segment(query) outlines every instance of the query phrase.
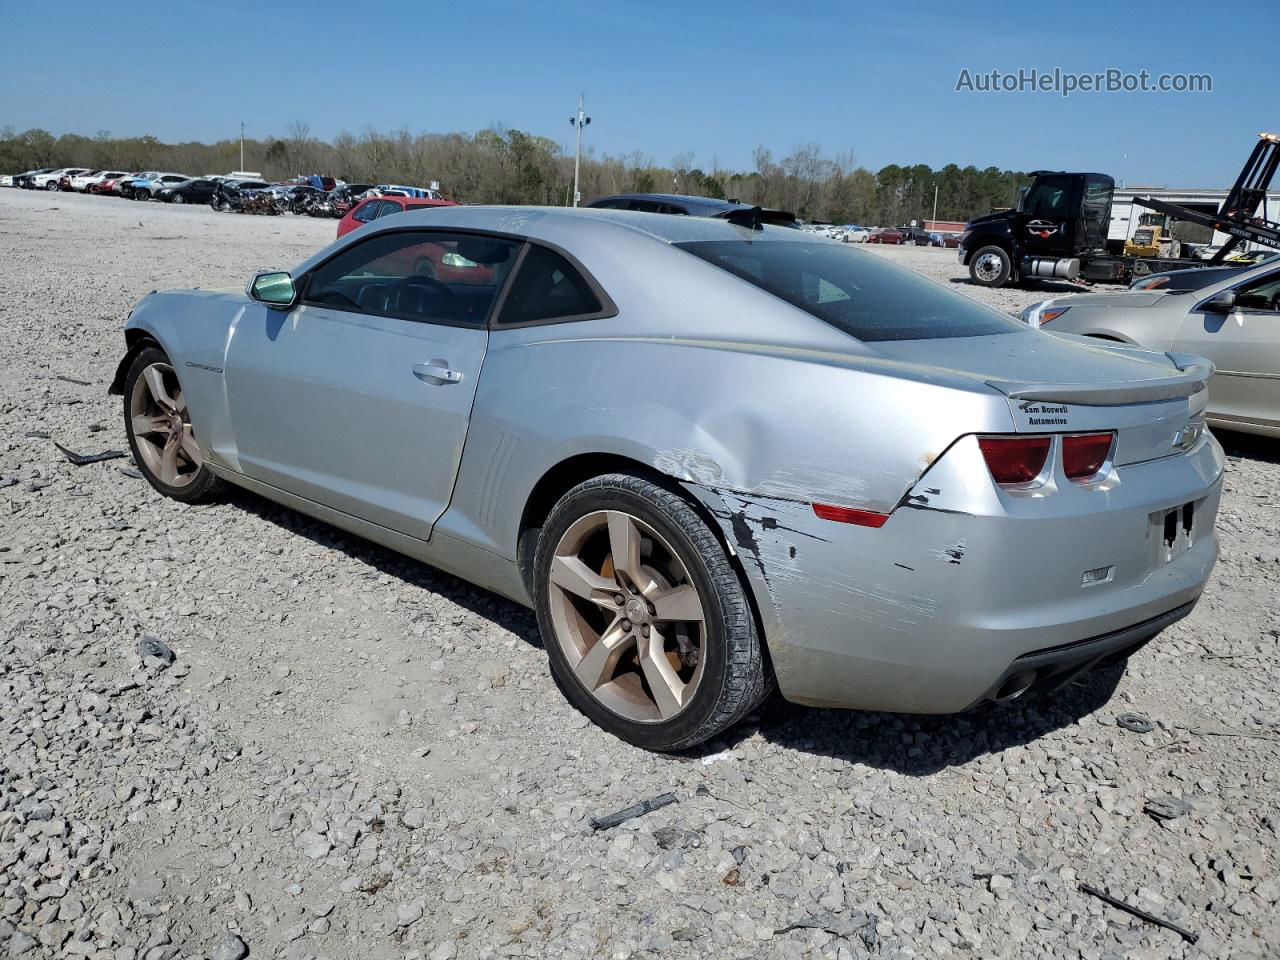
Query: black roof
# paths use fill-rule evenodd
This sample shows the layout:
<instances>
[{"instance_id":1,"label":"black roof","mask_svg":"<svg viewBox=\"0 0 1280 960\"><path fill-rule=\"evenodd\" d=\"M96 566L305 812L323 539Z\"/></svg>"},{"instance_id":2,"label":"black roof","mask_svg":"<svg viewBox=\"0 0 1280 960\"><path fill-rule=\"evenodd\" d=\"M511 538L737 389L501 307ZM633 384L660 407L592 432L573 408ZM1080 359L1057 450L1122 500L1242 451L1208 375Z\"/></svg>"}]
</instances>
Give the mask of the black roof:
<instances>
[{"instance_id":1,"label":"black roof","mask_svg":"<svg viewBox=\"0 0 1280 960\"><path fill-rule=\"evenodd\" d=\"M598 198L587 205L588 207L613 206L616 201L625 200L637 200L674 205L684 208L690 215L721 218L736 211L749 211L756 208L752 205L730 200L699 196L672 194L648 193L621 193ZM766 221L775 222L780 220L794 221L794 215L783 211L765 209Z\"/></svg>"}]
</instances>

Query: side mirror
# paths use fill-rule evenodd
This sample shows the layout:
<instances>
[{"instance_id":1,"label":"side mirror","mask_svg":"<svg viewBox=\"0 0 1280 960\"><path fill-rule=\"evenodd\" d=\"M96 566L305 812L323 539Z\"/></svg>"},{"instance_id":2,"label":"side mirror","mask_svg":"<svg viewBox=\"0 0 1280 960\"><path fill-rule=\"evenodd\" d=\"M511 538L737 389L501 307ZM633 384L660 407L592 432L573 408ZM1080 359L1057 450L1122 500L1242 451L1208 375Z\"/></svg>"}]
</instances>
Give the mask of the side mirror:
<instances>
[{"instance_id":1,"label":"side mirror","mask_svg":"<svg viewBox=\"0 0 1280 960\"><path fill-rule=\"evenodd\" d=\"M1214 313L1229 314L1235 310L1237 303L1237 294L1230 289L1219 293L1201 305L1201 309L1207 312Z\"/></svg>"},{"instance_id":2,"label":"side mirror","mask_svg":"<svg viewBox=\"0 0 1280 960\"><path fill-rule=\"evenodd\" d=\"M263 272L255 275L247 287L247 294L253 299L275 307L290 307L296 302L297 293L292 278L288 272Z\"/></svg>"}]
</instances>

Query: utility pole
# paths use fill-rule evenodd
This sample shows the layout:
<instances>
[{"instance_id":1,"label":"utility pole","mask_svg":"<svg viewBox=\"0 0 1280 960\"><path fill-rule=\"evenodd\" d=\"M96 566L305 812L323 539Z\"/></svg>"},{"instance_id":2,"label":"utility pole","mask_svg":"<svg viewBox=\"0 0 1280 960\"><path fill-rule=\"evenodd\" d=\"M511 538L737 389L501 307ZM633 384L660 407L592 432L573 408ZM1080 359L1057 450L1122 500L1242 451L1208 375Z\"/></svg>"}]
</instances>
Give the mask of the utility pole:
<instances>
[{"instance_id":1,"label":"utility pole","mask_svg":"<svg viewBox=\"0 0 1280 960\"><path fill-rule=\"evenodd\" d=\"M938 185L935 181L935 192L933 206L933 215L932 219L935 231L937 228L937 213L938 191Z\"/></svg>"},{"instance_id":2,"label":"utility pole","mask_svg":"<svg viewBox=\"0 0 1280 960\"><path fill-rule=\"evenodd\" d=\"M570 117L571 125L576 128L576 138L573 195L572 206L577 207L580 201L579 180L582 128L591 123L591 118L584 113L584 97L580 93L578 111L576 117Z\"/></svg>"},{"instance_id":3,"label":"utility pole","mask_svg":"<svg viewBox=\"0 0 1280 960\"><path fill-rule=\"evenodd\" d=\"M244 151L244 123L242 120L240 126L241 127L240 134L240 163L239 170L243 172L245 168Z\"/></svg>"}]
</instances>

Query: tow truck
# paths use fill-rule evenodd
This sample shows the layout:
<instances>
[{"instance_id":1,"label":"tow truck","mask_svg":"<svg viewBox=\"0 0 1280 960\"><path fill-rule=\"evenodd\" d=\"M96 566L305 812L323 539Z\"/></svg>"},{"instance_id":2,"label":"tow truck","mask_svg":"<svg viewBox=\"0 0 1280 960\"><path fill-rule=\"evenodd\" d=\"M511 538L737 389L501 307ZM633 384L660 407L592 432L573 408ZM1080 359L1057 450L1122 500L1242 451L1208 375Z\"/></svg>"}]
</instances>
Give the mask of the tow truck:
<instances>
[{"instance_id":1,"label":"tow truck","mask_svg":"<svg viewBox=\"0 0 1280 960\"><path fill-rule=\"evenodd\" d=\"M958 251L960 262L968 267L972 282L991 287L1040 279L1078 280L1108 283L1126 283L1133 277L1150 273L1220 264L1244 241L1280 250L1280 223L1269 218L1266 195L1280 164L1280 135L1263 132L1217 213L1207 213L1148 196L1135 197L1133 202L1174 220L1199 224L1227 235L1229 240L1208 260L1168 256L1140 256L1108 253L1105 247L1115 180L1105 174L1037 170L1015 208L968 221Z\"/></svg>"}]
</instances>

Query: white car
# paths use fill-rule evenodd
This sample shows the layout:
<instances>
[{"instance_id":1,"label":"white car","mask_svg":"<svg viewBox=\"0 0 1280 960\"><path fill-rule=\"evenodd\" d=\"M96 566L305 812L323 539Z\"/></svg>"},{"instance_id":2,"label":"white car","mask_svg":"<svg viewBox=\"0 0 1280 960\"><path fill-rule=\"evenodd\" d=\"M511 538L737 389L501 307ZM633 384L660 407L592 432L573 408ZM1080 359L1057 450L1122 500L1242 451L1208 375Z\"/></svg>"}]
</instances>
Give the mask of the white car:
<instances>
[{"instance_id":1,"label":"white car","mask_svg":"<svg viewBox=\"0 0 1280 960\"><path fill-rule=\"evenodd\" d=\"M844 242L865 243L869 239L870 231L864 227L854 224L850 224L843 227L843 238Z\"/></svg>"},{"instance_id":2,"label":"white car","mask_svg":"<svg viewBox=\"0 0 1280 960\"><path fill-rule=\"evenodd\" d=\"M37 189L44 189L52 191L58 190L60 178L80 175L88 172L88 168L62 168L32 177L32 188Z\"/></svg>"},{"instance_id":3,"label":"white car","mask_svg":"<svg viewBox=\"0 0 1280 960\"><path fill-rule=\"evenodd\" d=\"M14 187L14 175L0 175L0 187Z\"/></svg>"}]
</instances>

